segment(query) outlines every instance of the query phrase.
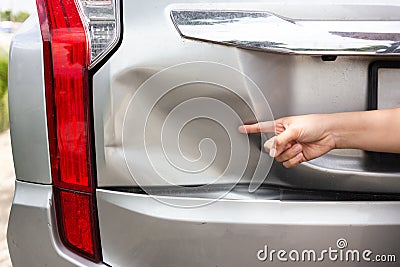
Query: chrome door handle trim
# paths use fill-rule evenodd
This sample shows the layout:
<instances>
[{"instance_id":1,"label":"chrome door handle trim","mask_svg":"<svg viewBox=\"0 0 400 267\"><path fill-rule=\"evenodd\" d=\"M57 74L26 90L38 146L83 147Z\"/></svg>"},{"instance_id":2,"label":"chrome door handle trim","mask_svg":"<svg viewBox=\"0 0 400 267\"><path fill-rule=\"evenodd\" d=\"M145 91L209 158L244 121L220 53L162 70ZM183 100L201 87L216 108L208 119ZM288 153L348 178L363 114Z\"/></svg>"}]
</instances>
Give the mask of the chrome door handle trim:
<instances>
[{"instance_id":1,"label":"chrome door handle trim","mask_svg":"<svg viewBox=\"0 0 400 267\"><path fill-rule=\"evenodd\" d=\"M359 21L355 20L337 21L295 20L280 17L271 13L254 11L196 10L171 10L171 16L172 20L180 34L184 38L220 44L249 49L288 54L311 55L400 55L400 21Z\"/></svg>"}]
</instances>

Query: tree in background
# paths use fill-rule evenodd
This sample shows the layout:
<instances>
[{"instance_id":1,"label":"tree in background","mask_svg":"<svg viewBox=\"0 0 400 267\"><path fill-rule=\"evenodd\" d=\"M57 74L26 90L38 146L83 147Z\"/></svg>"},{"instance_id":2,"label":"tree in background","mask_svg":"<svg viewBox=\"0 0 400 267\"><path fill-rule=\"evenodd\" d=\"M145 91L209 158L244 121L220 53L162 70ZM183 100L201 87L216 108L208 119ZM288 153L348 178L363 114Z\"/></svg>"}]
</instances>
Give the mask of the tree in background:
<instances>
[{"instance_id":1,"label":"tree in background","mask_svg":"<svg viewBox=\"0 0 400 267\"><path fill-rule=\"evenodd\" d=\"M18 12L17 14L13 16L13 21L16 22L24 22L30 15L29 13L25 12Z\"/></svg>"},{"instance_id":2,"label":"tree in background","mask_svg":"<svg viewBox=\"0 0 400 267\"><path fill-rule=\"evenodd\" d=\"M1 12L0 13L0 20L3 21L11 21L12 13L10 10L6 10Z\"/></svg>"},{"instance_id":3,"label":"tree in background","mask_svg":"<svg viewBox=\"0 0 400 267\"><path fill-rule=\"evenodd\" d=\"M23 22L28 18L30 14L26 12L19 12L15 14L13 14L10 10L6 10L1 12L0 13L0 21L8 21L19 22Z\"/></svg>"}]
</instances>

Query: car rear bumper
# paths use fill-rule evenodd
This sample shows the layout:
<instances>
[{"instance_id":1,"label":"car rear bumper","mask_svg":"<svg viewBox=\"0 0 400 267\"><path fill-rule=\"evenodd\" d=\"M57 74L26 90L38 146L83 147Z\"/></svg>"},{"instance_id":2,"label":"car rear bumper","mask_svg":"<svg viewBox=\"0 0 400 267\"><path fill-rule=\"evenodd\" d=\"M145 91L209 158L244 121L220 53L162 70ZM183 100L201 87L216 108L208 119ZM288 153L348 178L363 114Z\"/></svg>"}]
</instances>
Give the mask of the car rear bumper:
<instances>
[{"instance_id":1,"label":"car rear bumper","mask_svg":"<svg viewBox=\"0 0 400 267\"><path fill-rule=\"evenodd\" d=\"M297 266L309 266L313 264L328 266L391 266L397 263L382 263L372 262L372 258L379 254L400 256L400 246L398 242L400 235L400 202L339 202L335 201L327 202L263 200L231 200L225 199L195 208L180 208L176 206L196 206L196 203L203 203L203 199L175 197L160 197L156 199L151 196L105 190L98 190L97 194L101 235L104 261L113 266L286 266L291 263ZM265 259L264 249L289 252L294 249L301 253L305 250L312 250L316 252L316 257L320 259L322 250L337 249L339 245L348 244L343 250L344 259L331 260L326 256L323 260L315 262L306 260L291 261L286 253L287 262L281 261L275 257ZM359 261L346 261L347 250L372 251L371 262Z\"/></svg>"},{"instance_id":2,"label":"car rear bumper","mask_svg":"<svg viewBox=\"0 0 400 267\"><path fill-rule=\"evenodd\" d=\"M375 255L394 255L396 261L400 260L400 246L398 242L400 235L400 202L389 201L371 202L363 201L321 202L265 200L231 200L225 199L195 208L181 208L163 203L165 201L179 205L194 205L204 200L195 198L161 197L157 199L144 194L123 193L98 188L97 195L99 214L99 223L104 263L113 266L286 266L291 263L297 266L319 265L342 266L395 266L397 262L373 262ZM107 266L103 264L94 264L66 250L59 240L55 223L52 201L52 187L48 185L40 185L17 181L15 196L9 223L8 242L14 267L27 266ZM359 261L346 261L339 258L341 249L345 256L347 251L371 251L370 262L366 262L361 257ZM338 259L332 261L327 253L322 261L318 261L323 250L337 250ZM300 253L300 260L293 263L287 254L294 249ZM287 262L277 259L278 250L285 250ZM316 262L307 259L310 249L316 252ZM342 249L337 248L340 239L348 245ZM272 260L269 254L273 250L277 250ZM301 254L306 251L305 260L301 261ZM265 258L266 247L269 257Z\"/></svg>"}]
</instances>

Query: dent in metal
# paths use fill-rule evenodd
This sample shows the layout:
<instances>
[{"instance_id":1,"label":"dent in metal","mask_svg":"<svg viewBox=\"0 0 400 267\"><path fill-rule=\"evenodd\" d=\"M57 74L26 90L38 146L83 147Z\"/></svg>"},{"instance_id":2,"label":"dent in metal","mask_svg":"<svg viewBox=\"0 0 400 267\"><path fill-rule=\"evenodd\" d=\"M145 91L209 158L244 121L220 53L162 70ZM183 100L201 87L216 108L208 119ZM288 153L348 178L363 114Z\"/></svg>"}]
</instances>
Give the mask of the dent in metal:
<instances>
[{"instance_id":1,"label":"dent in metal","mask_svg":"<svg viewBox=\"0 0 400 267\"><path fill-rule=\"evenodd\" d=\"M250 49L262 50L281 53L311 55L398 55L400 51L400 21L328 21L294 20L287 18L283 18L267 12L200 10L173 10L170 15L176 27L182 36L186 38L199 40Z\"/></svg>"},{"instance_id":2,"label":"dent in metal","mask_svg":"<svg viewBox=\"0 0 400 267\"><path fill-rule=\"evenodd\" d=\"M340 57L334 62L325 62L310 56L292 56L288 54L267 53L244 49L231 49L225 46L217 46L199 42L185 42L178 36L175 28L170 23L170 10L186 9L191 10L190 4L175 6L166 13L149 9L143 5L143 10L136 10L137 4L127 1L124 10L129 10L129 15L124 16L127 30L119 49L96 74L93 81L95 131L96 135L97 180L99 186L134 186L123 156L121 139L123 119L129 100L138 88L150 77L166 67L185 62L204 60L222 63L240 70L247 75L259 86L266 97L276 118L292 115L316 113L329 113L362 110L367 107L367 69L374 57ZM392 166L386 166L376 161L372 162L364 153L359 152L345 156L342 151L336 151L317 160L290 170L287 170L275 163L265 183L297 188L386 193L400 191L399 171ZM336 19L357 18L377 20L386 16L392 20L398 19L393 12L397 7L378 7L367 5L341 7L328 5L329 11L314 3L318 8L304 12L303 4L296 9L286 3L285 7L264 5L261 10L272 10L277 14L284 14L288 17L299 17L305 19L322 19L326 17L332 20ZM223 98L224 102L235 108L241 109L229 94L212 88L202 88L190 90L191 95L202 92L205 96L213 98ZM132 158L138 166L137 171L142 171L147 180L145 186L155 185L153 178L140 163L141 157L137 156ZM176 177L176 184L200 184L207 181L207 177L197 180L189 180L187 176ZM180 103L178 98L172 98L164 107L157 109L160 115ZM201 131L196 131L195 135L205 135L213 130L208 124L204 123ZM184 149L198 148L193 135L187 135L192 139ZM173 78L183 76L181 72L160 82L160 86L170 83ZM252 158L258 155L261 145L253 145ZM155 116L153 121L156 130L162 123L156 121L163 116ZM144 155L139 151L131 149L132 155ZM150 26L144 18L150 16L153 22ZM250 160L249 170L253 170L255 161ZM132 119L129 127L135 127L135 123ZM253 118L249 117L245 121L250 124ZM147 90L147 94L151 97L153 90ZM224 147L224 142L217 142L218 146ZM247 89L243 87L242 93L247 95ZM217 171L224 164L215 165ZM163 154L154 150L154 156ZM283 13L291 7L291 13ZM357 11L364 10L361 17ZM138 112L136 120L143 115ZM387 80L384 86L391 86ZM232 178L223 182L233 182ZM239 112L244 115L245 108ZM136 41L140 35L141 42ZM154 41L163 39L162 43ZM211 75L207 72L201 75Z\"/></svg>"}]
</instances>

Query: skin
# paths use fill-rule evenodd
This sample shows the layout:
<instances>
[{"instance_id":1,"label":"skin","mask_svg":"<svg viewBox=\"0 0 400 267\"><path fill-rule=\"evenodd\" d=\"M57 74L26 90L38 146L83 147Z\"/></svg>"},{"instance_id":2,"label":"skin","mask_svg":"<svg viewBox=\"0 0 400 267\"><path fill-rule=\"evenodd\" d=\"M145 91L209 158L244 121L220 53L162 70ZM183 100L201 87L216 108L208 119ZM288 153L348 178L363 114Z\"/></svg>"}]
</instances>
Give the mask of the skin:
<instances>
[{"instance_id":1,"label":"skin","mask_svg":"<svg viewBox=\"0 0 400 267\"><path fill-rule=\"evenodd\" d=\"M285 117L274 121L262 122L250 125L243 125L239 127L239 132L248 134L264 132L274 132L276 136L265 142L264 147L266 151L269 151L271 157L282 163L287 169L296 166L301 163L321 156L333 149L358 149L370 151L396 153L400 153L400 108L394 109L353 112L326 114L314 114L299 116Z\"/></svg>"}]
</instances>

